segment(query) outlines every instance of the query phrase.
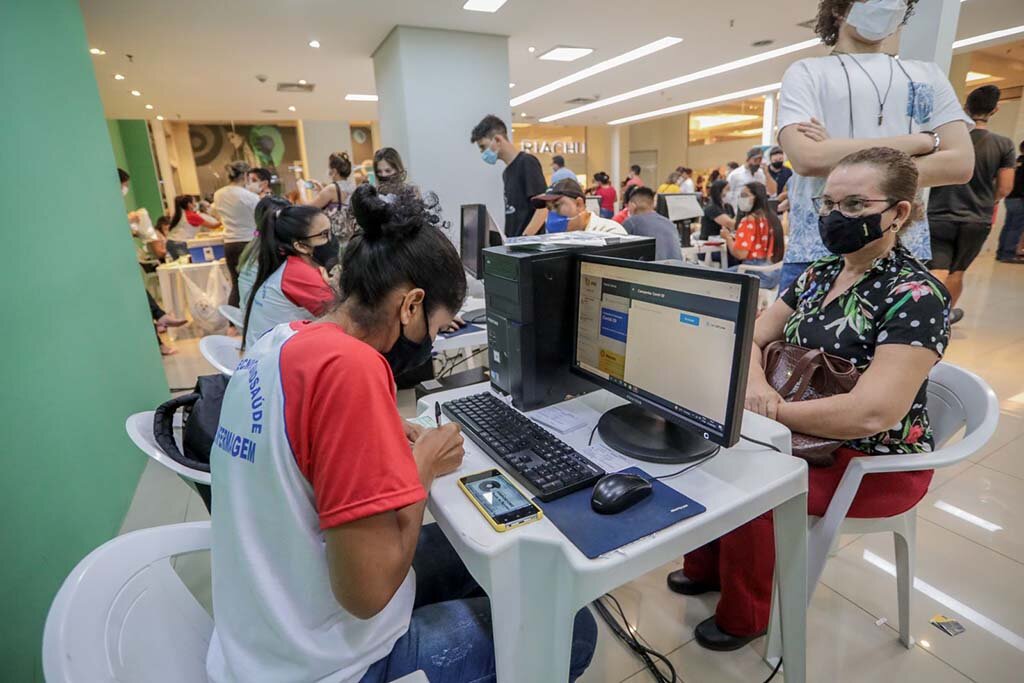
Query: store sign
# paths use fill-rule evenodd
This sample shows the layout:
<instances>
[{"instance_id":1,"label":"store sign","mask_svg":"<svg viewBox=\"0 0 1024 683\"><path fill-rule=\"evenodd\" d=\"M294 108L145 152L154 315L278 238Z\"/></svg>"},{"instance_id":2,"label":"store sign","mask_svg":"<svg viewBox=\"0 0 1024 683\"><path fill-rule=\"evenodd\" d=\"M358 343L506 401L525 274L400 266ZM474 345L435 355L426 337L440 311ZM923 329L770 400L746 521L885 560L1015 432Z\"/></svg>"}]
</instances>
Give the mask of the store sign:
<instances>
[{"instance_id":1,"label":"store sign","mask_svg":"<svg viewBox=\"0 0 1024 683\"><path fill-rule=\"evenodd\" d=\"M524 140L520 142L521 151L543 154L586 154L586 142L562 141L534 140Z\"/></svg>"}]
</instances>

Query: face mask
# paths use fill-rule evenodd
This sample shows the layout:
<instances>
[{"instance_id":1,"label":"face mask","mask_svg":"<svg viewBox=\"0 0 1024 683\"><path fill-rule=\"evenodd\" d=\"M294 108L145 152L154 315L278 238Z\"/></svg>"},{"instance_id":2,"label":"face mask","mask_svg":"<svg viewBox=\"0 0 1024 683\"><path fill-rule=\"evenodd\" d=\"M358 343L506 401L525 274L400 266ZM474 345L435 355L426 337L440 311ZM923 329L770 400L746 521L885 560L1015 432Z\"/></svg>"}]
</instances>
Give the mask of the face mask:
<instances>
[{"instance_id":1,"label":"face mask","mask_svg":"<svg viewBox=\"0 0 1024 683\"><path fill-rule=\"evenodd\" d=\"M545 227L547 233L559 233L566 232L570 218L549 210L546 220Z\"/></svg>"},{"instance_id":2,"label":"face mask","mask_svg":"<svg viewBox=\"0 0 1024 683\"><path fill-rule=\"evenodd\" d=\"M753 207L753 198L747 197L740 197L737 201L737 208L741 211L745 213L750 212Z\"/></svg>"},{"instance_id":3,"label":"face mask","mask_svg":"<svg viewBox=\"0 0 1024 683\"><path fill-rule=\"evenodd\" d=\"M427 324L428 329L421 342L414 342L405 337L404 328L400 323L400 334L393 347L383 355L391 368L394 376L397 377L409 370L423 365L431 359L433 341L429 333L429 324ZM427 322L424 308L424 321Z\"/></svg>"},{"instance_id":4,"label":"face mask","mask_svg":"<svg viewBox=\"0 0 1024 683\"><path fill-rule=\"evenodd\" d=\"M311 257L319 264L329 271L340 261L340 244L337 236L332 234L327 242L313 248Z\"/></svg>"},{"instance_id":5,"label":"face mask","mask_svg":"<svg viewBox=\"0 0 1024 683\"><path fill-rule=\"evenodd\" d=\"M771 165L772 168L777 171L782 169L784 165L784 162L780 161L776 161L778 162L772 162Z\"/></svg>"},{"instance_id":6,"label":"face mask","mask_svg":"<svg viewBox=\"0 0 1024 683\"><path fill-rule=\"evenodd\" d=\"M498 157L497 153L492 149L488 147L481 153L481 157L484 162L489 165L493 165L497 163Z\"/></svg>"},{"instance_id":7,"label":"face mask","mask_svg":"<svg viewBox=\"0 0 1024 683\"><path fill-rule=\"evenodd\" d=\"M128 193L128 188L126 185L122 185L121 188L121 192L122 196L126 196Z\"/></svg>"},{"instance_id":8,"label":"face mask","mask_svg":"<svg viewBox=\"0 0 1024 683\"><path fill-rule=\"evenodd\" d=\"M881 41L895 33L905 16L907 7L905 0L866 0L862 2L854 2L846 20L857 32L863 38L870 41Z\"/></svg>"},{"instance_id":9,"label":"face mask","mask_svg":"<svg viewBox=\"0 0 1024 683\"><path fill-rule=\"evenodd\" d=\"M884 233L881 227L881 213L852 217L845 216L838 210L834 210L826 216L819 216L819 233L825 247L833 254L842 255L853 253L858 251L872 242L881 238Z\"/></svg>"},{"instance_id":10,"label":"face mask","mask_svg":"<svg viewBox=\"0 0 1024 683\"><path fill-rule=\"evenodd\" d=\"M255 194L258 194L260 191L260 182L254 182L246 184L246 189Z\"/></svg>"}]
</instances>

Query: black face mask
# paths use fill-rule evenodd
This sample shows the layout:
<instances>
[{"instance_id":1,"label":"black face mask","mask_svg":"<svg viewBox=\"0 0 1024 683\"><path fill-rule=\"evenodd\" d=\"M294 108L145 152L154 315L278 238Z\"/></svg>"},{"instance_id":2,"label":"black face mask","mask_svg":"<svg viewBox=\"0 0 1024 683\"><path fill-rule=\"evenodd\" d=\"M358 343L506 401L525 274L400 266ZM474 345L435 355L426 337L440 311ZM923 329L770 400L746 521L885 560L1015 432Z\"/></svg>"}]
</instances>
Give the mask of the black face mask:
<instances>
[{"instance_id":1,"label":"black face mask","mask_svg":"<svg viewBox=\"0 0 1024 683\"><path fill-rule=\"evenodd\" d=\"M393 374L396 378L407 371L425 364L431 359L432 353L433 340L429 333L429 326L424 309L424 319L427 330L421 342L415 342L405 337L404 326L400 324L400 334L393 347L384 354L385 358L392 370Z\"/></svg>"},{"instance_id":2,"label":"black face mask","mask_svg":"<svg viewBox=\"0 0 1024 683\"><path fill-rule=\"evenodd\" d=\"M319 264L329 271L340 261L340 243L337 236L332 234L326 243L314 247L311 254L313 259Z\"/></svg>"},{"instance_id":3,"label":"black face mask","mask_svg":"<svg viewBox=\"0 0 1024 683\"><path fill-rule=\"evenodd\" d=\"M784 162L780 161L776 162L772 162L771 165L772 168L777 171L782 169L784 164Z\"/></svg>"},{"instance_id":4,"label":"black face mask","mask_svg":"<svg viewBox=\"0 0 1024 683\"><path fill-rule=\"evenodd\" d=\"M881 238L884 234L881 225L881 213L852 217L847 216L837 209L825 216L819 216L819 233L825 247L833 254L842 255L853 253L861 249L872 242Z\"/></svg>"}]
</instances>

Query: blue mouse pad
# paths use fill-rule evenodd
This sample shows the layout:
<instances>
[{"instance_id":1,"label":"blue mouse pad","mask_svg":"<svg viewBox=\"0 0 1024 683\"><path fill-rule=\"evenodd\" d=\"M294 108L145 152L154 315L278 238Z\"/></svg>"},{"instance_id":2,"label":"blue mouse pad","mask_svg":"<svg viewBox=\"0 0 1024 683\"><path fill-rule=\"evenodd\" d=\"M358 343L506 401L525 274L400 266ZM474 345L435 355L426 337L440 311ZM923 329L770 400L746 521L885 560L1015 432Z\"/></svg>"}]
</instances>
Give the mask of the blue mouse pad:
<instances>
[{"instance_id":1,"label":"blue mouse pad","mask_svg":"<svg viewBox=\"0 0 1024 683\"><path fill-rule=\"evenodd\" d=\"M592 559L656 532L678 522L706 511L704 506L671 488L656 479L652 484L653 490L650 496L624 511L614 515L605 515L594 512L590 505L593 488L585 489L548 503L533 499L556 527L587 557ZM623 470L622 473L639 474L650 481L651 475L634 467Z\"/></svg>"},{"instance_id":2,"label":"blue mouse pad","mask_svg":"<svg viewBox=\"0 0 1024 683\"><path fill-rule=\"evenodd\" d=\"M483 328L476 324L468 323L465 326L458 330L448 333L441 333L437 336L448 339L483 330Z\"/></svg>"}]
</instances>

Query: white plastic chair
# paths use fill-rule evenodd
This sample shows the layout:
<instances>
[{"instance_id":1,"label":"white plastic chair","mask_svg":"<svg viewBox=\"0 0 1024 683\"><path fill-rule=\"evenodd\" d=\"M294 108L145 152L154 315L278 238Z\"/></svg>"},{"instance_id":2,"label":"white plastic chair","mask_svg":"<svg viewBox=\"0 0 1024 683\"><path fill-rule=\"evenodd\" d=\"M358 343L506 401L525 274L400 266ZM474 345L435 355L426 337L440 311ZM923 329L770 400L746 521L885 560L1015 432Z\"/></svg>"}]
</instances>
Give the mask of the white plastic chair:
<instances>
[{"instance_id":1,"label":"white plastic chair","mask_svg":"<svg viewBox=\"0 0 1024 683\"><path fill-rule=\"evenodd\" d=\"M781 270L784 264L782 260L777 263L764 266L742 264L738 266L737 272L742 273L769 273ZM773 289L759 288L759 311L766 309L778 298L779 292L779 286L777 284Z\"/></svg>"},{"instance_id":2,"label":"white plastic chair","mask_svg":"<svg viewBox=\"0 0 1024 683\"><path fill-rule=\"evenodd\" d=\"M231 323L236 329L241 330L244 326L244 314L239 307L226 304L218 305L218 312Z\"/></svg>"},{"instance_id":3,"label":"white plastic chair","mask_svg":"<svg viewBox=\"0 0 1024 683\"><path fill-rule=\"evenodd\" d=\"M211 473L188 467L167 456L157 443L153 433L153 427L155 411L145 411L128 416L125 426L126 430L133 443L149 457L165 467L171 470L187 481L202 484L209 486L211 482ZM175 415L175 426L179 425L181 416Z\"/></svg>"},{"instance_id":4,"label":"white plastic chair","mask_svg":"<svg viewBox=\"0 0 1024 683\"><path fill-rule=\"evenodd\" d=\"M841 533L858 534L890 532L894 534L898 600L900 642L909 649L914 642L910 633L912 588L915 565L916 531L916 507L894 517L872 519L846 518L864 475L873 473L900 472L936 469L957 464L982 448L995 432L1000 409L996 396L987 383L975 374L948 363L940 363L930 372L927 407L937 449L929 454L856 457L851 460L824 517L809 517L808 558L808 602L812 596L830 553ZM765 659L774 664L782 654L777 605L774 599ZM946 444L962 427L966 427L963 438L951 444Z\"/></svg>"},{"instance_id":5,"label":"white plastic chair","mask_svg":"<svg viewBox=\"0 0 1024 683\"><path fill-rule=\"evenodd\" d=\"M230 337L223 335L208 335L200 339L199 349L204 358L220 373L231 376L240 359L241 339L236 337Z\"/></svg>"},{"instance_id":6,"label":"white plastic chair","mask_svg":"<svg viewBox=\"0 0 1024 683\"><path fill-rule=\"evenodd\" d=\"M49 610L43 637L43 671L47 683L115 683L134 680L143 683L207 682L205 662L214 622L182 582L172 567L170 557L211 548L210 521L153 527L126 534L104 544L85 557L64 581ZM401 679L402 683L429 683L421 671Z\"/></svg>"}]
</instances>

